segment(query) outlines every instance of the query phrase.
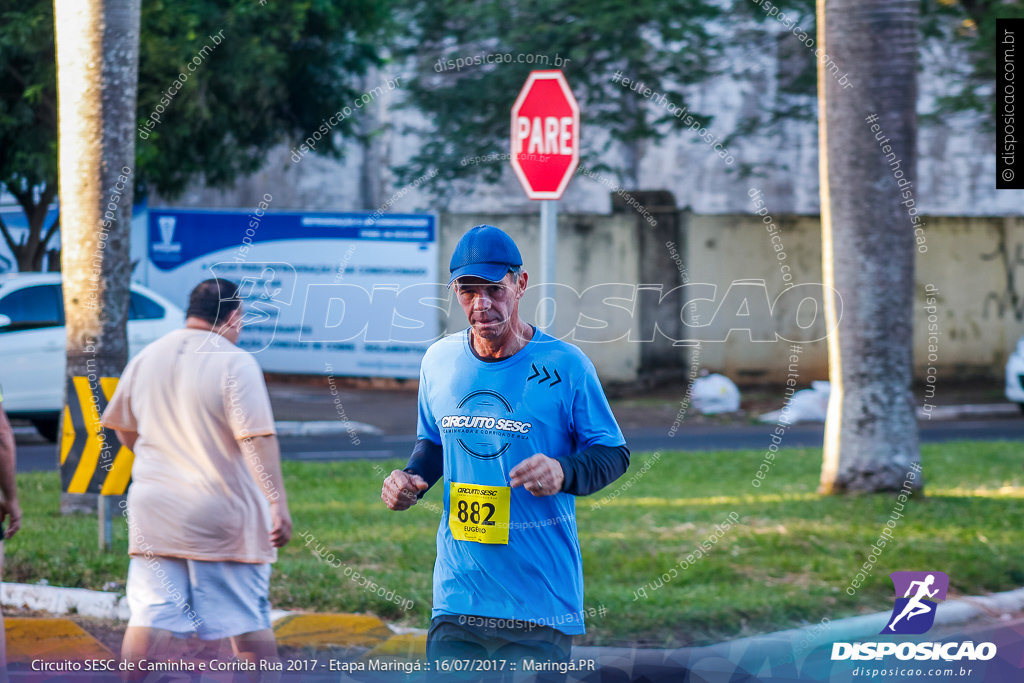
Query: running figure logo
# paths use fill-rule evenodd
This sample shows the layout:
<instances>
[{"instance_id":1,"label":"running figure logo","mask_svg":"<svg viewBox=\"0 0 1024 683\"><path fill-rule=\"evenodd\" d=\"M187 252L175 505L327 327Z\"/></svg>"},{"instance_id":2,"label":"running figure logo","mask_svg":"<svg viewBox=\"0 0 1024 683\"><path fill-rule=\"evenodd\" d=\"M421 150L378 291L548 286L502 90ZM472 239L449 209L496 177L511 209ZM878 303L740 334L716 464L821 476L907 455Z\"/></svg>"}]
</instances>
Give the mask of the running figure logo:
<instances>
[{"instance_id":1,"label":"running figure logo","mask_svg":"<svg viewBox=\"0 0 1024 683\"><path fill-rule=\"evenodd\" d=\"M938 571L919 572L911 571L900 571L890 574L895 590L896 598L892 614L888 624L880 634L893 634L914 635L926 633L933 625L937 607L937 602L945 600L950 580L945 573Z\"/></svg>"}]
</instances>

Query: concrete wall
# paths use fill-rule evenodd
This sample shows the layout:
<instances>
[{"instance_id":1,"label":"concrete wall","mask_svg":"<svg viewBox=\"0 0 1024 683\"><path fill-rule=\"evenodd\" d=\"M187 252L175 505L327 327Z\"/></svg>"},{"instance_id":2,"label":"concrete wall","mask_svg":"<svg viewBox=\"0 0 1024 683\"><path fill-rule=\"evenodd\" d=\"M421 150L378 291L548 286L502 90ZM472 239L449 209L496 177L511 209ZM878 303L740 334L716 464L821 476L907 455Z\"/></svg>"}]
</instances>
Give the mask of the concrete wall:
<instances>
[{"instance_id":1,"label":"concrete wall","mask_svg":"<svg viewBox=\"0 0 1024 683\"><path fill-rule=\"evenodd\" d=\"M919 374L928 364L925 346L929 311L924 311L924 288L930 284L938 290L935 315L939 334L938 366L944 376L966 376L985 375L1001 378L1006 358L1024 332L1024 218L929 218L928 253L917 257L917 307L915 319L915 362Z\"/></svg>"},{"instance_id":2,"label":"concrete wall","mask_svg":"<svg viewBox=\"0 0 1024 683\"><path fill-rule=\"evenodd\" d=\"M941 378L1001 378L1007 356L1024 332L1024 218L926 217L925 222L927 253L917 253L914 326L914 357L916 378L923 380L929 366L934 366ZM764 279L772 296L785 288L779 263L789 264L796 282L821 283L821 253L820 222L816 216L776 216L773 222L779 229L786 259L779 262L768 231L758 216L737 215L733 216L690 216L688 223L689 262L693 280L712 282L724 287L733 280L747 278ZM752 343L745 334L732 333L724 343L705 344L701 356L702 364L740 380L778 380L786 375L782 344ZM806 343L801 361L801 380L828 379L825 341ZM775 316L785 337L797 333L791 309ZM825 326L820 318L812 327L813 337L821 337ZM929 359L929 324L939 338L931 340L934 361ZM925 309L927 291L934 297L934 308ZM857 292L841 292L842 297L855 297Z\"/></svg>"},{"instance_id":3,"label":"concrete wall","mask_svg":"<svg viewBox=\"0 0 1024 683\"><path fill-rule=\"evenodd\" d=\"M800 384L827 377L824 313L802 299L813 292L821 300L820 285L796 295L778 296L803 284L821 285L820 223L816 216L772 216L775 233L756 215L702 215L653 210L657 226L633 213L559 215L558 282L580 292L618 282L623 299L613 303L630 312L628 326L600 299L560 295L555 327L560 336L580 325L567 338L588 353L606 382L633 381L686 368L692 345L673 345L672 340L701 339L700 367L722 372L741 383L776 382L786 379L788 343L774 340L777 335L803 343ZM989 378L998 387L1007 355L1024 332L1024 218L930 217L925 219L928 251L917 255L914 351L916 377L922 381L931 365L942 379ZM479 223L495 224L509 232L521 247L528 272L539 273L539 221L537 215L447 214L441 216L440 272L447 273L450 254L462 232ZM535 321L535 298L524 300L523 317ZM456 306L449 330L461 329L466 323ZM697 300L700 286L714 285L711 301ZM934 308L926 308L928 294L934 297ZM842 297L856 297L856 292L841 292ZM688 281L688 287L664 296Z\"/></svg>"},{"instance_id":4,"label":"concrete wall","mask_svg":"<svg viewBox=\"0 0 1024 683\"><path fill-rule=\"evenodd\" d=\"M716 300L723 301L733 281L762 280L767 290L767 299L773 303L788 287L808 283L819 286L822 281L820 225L817 217L793 216L769 216L784 249L775 251L769 229L757 215L701 216L692 215L687 219L688 257L692 282L713 283L720 291ZM741 316L728 315L733 311L723 306L714 320L710 317L719 309L706 306L700 322L709 322L709 337L724 340L705 343L701 349L701 367L721 372L738 382L780 381L786 378L789 354L785 342L750 340L775 338L776 334L792 340L824 338L826 331L822 311L818 311L808 335L798 329L793 307L782 299L780 313L770 316L761 315L760 308L750 311L755 333L728 330L744 323ZM802 344L804 350L800 360L800 384L816 379L827 379L827 354L825 341L812 341ZM801 323L808 325L809 310Z\"/></svg>"}]
</instances>

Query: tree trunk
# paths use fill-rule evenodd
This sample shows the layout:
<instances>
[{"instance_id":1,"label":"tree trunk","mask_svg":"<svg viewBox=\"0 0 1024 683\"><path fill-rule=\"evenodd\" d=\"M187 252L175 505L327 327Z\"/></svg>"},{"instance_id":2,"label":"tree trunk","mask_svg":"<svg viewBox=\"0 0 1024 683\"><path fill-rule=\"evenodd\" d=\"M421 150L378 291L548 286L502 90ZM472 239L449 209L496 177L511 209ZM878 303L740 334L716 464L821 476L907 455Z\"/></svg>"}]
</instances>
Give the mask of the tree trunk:
<instances>
[{"instance_id":1,"label":"tree trunk","mask_svg":"<svg viewBox=\"0 0 1024 683\"><path fill-rule=\"evenodd\" d=\"M49 243L53 235L53 231L47 229L46 223L49 207L56 195L56 184L46 183L41 188L39 200L35 202L34 193L31 188L25 193L19 193L15 195L26 217L29 231L27 238L14 252L18 265L19 272L36 272L42 270L42 260L48 248Z\"/></svg>"},{"instance_id":2,"label":"tree trunk","mask_svg":"<svg viewBox=\"0 0 1024 683\"><path fill-rule=\"evenodd\" d=\"M826 318L829 329L839 328L828 339L831 392L825 436L821 492L900 490L908 480L912 489L921 489L922 478L912 470L920 464L917 424L911 390L915 228L906 199L916 193L916 99L917 41L919 1L915 0L818 0L818 74L821 200L824 284L838 291L841 302L826 296Z\"/></svg>"},{"instance_id":3,"label":"tree trunk","mask_svg":"<svg viewBox=\"0 0 1024 683\"><path fill-rule=\"evenodd\" d=\"M135 161L135 128L140 20L140 0L55 0L59 122L59 180L61 205L63 286L67 339L67 377L86 376L95 394L102 398L98 378L119 376L127 360L127 323L129 300L129 243L132 200L132 184ZM71 496L62 497L62 510L67 511ZM111 460L115 452L100 454Z\"/></svg>"},{"instance_id":4,"label":"tree trunk","mask_svg":"<svg viewBox=\"0 0 1024 683\"><path fill-rule=\"evenodd\" d=\"M34 272L42 270L42 260L48 249L48 245L56 230L56 220L49 228L45 225L49 207L56 195L56 181L44 183L40 188L8 186L8 190L15 198L25 215L28 227L28 235L19 242L14 242L7 225L0 225L0 232L16 260L18 272ZM39 189L39 197L37 201L35 189Z\"/></svg>"}]
</instances>

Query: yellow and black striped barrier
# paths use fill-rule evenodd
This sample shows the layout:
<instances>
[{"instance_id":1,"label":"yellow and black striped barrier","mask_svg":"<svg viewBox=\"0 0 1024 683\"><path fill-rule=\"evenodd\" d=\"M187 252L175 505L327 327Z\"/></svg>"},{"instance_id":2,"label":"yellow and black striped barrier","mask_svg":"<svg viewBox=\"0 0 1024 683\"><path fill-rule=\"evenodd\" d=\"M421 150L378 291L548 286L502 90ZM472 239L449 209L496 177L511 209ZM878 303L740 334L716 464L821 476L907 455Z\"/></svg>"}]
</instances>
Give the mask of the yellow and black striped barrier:
<instances>
[{"instance_id":1,"label":"yellow and black striped barrier","mask_svg":"<svg viewBox=\"0 0 1024 683\"><path fill-rule=\"evenodd\" d=\"M105 495L119 495L125 493L129 484L134 456L132 452L121 444L114 431L100 426L100 416L113 395L119 377L101 377L96 384L91 384L88 377L77 376L68 379L67 400L63 415L63 428L60 449L60 465L63 490L68 493L97 493Z\"/></svg>"}]
</instances>

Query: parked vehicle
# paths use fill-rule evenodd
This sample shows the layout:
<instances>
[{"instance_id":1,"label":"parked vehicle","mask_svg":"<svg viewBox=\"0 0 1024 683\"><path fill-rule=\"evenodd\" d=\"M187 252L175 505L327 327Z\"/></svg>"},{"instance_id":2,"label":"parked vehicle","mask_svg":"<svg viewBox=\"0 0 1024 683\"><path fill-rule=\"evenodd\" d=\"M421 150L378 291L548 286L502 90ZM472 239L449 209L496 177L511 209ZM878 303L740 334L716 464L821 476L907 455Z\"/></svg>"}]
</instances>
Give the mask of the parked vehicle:
<instances>
[{"instance_id":1,"label":"parked vehicle","mask_svg":"<svg viewBox=\"0 0 1024 683\"><path fill-rule=\"evenodd\" d=\"M10 417L29 419L42 436L52 441L57 439L65 383L66 339L61 277L60 273L25 273L0 276L0 386L3 392L3 407ZM127 327L130 358L149 343L184 324L184 312L168 300L140 285L132 283L130 289L130 309Z\"/></svg>"}]
</instances>

